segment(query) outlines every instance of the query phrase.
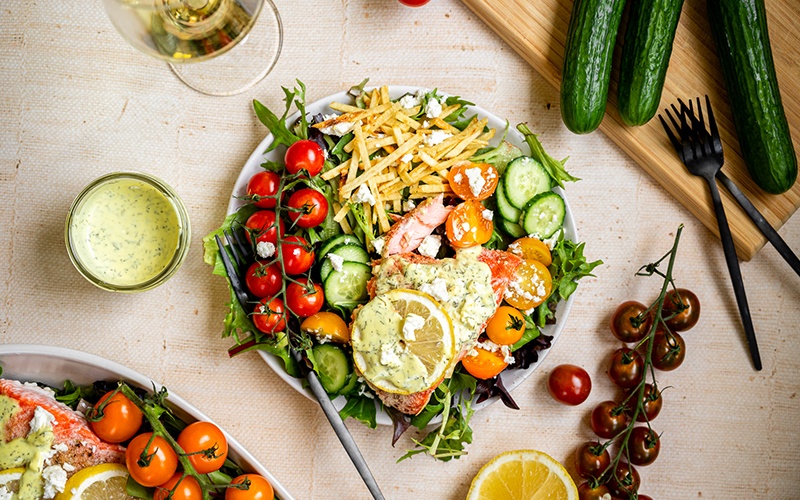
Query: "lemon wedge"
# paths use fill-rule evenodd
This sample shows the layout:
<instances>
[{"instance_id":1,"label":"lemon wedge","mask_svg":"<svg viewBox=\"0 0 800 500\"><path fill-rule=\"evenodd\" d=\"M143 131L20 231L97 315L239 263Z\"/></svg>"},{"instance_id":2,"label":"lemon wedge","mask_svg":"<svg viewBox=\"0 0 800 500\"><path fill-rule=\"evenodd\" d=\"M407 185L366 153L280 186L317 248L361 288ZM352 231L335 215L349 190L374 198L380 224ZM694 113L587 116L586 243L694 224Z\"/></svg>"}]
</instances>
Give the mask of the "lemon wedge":
<instances>
[{"instance_id":1,"label":"lemon wedge","mask_svg":"<svg viewBox=\"0 0 800 500\"><path fill-rule=\"evenodd\" d=\"M25 471L25 468L19 467L17 468L8 469L0 471L0 486L4 487L9 492L14 493L18 492L19 486L19 481L22 475Z\"/></svg>"},{"instance_id":2,"label":"lemon wedge","mask_svg":"<svg viewBox=\"0 0 800 500\"><path fill-rule=\"evenodd\" d=\"M351 338L355 368L372 386L389 393L405 395L423 391L439 383L453 362L456 354L455 340L452 323L449 316L440 303L429 295L414 290L396 289L375 297L360 310L354 323Z\"/></svg>"},{"instance_id":3,"label":"lemon wedge","mask_svg":"<svg viewBox=\"0 0 800 500\"><path fill-rule=\"evenodd\" d=\"M502 453L483 466L473 480L466 500L518 500L536 498L545 498L551 500L574 500L578 498L578 491L569 474L559 462L543 452L532 450L519 450Z\"/></svg>"},{"instance_id":4,"label":"lemon wedge","mask_svg":"<svg viewBox=\"0 0 800 500\"><path fill-rule=\"evenodd\" d=\"M132 500L135 498L128 495L126 491L126 485L129 473L123 464L99 464L81 470L74 474L67 482L63 493L58 494L54 500Z\"/></svg>"}]
</instances>

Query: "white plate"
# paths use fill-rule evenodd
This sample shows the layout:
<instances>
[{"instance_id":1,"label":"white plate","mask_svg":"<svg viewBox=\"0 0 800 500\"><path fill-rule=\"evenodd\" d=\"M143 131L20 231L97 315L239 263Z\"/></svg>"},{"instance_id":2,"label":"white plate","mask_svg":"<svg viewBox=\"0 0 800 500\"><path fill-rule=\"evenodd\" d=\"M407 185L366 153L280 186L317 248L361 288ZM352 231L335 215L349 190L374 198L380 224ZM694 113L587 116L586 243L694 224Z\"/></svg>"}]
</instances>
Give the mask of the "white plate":
<instances>
[{"instance_id":1,"label":"white plate","mask_svg":"<svg viewBox=\"0 0 800 500\"><path fill-rule=\"evenodd\" d=\"M24 382L38 382L60 388L65 380L70 380L79 385L87 385L99 380L110 381L124 381L130 385L151 391L154 383L157 390L161 385L138 373L121 365L98 356L66 348L37 345L0 345L0 365L3 369L2 378L18 380ZM229 458L242 467L245 471L260 474L269 480L278 498L285 500L293 500L292 496L269 471L264 468L243 446L224 431L229 447ZM198 421L214 422L199 410L170 391L167 401L179 419L189 422Z\"/></svg>"},{"instance_id":2,"label":"white plate","mask_svg":"<svg viewBox=\"0 0 800 500\"><path fill-rule=\"evenodd\" d=\"M228 208L228 214L233 213L246 203L240 198L246 195L246 185L251 176L262 170L261 165L265 160L282 161L286 149L281 146L266 154L264 152L274 139L270 133L258 146L245 164L236 182ZM312 392L302 386L302 381L287 374L283 368L283 364L279 357L259 350L260 355L274 372L296 390L310 399L315 400ZM353 100L346 90L327 97L306 106L307 114L311 116L318 114L331 114L336 112L328 106L333 102L349 103ZM539 352L539 361L524 370L511 370L503 374L504 386L510 391L522 383L542 362L550 349ZM555 325L546 326L543 330L544 334L553 336L554 344L565 324L574 299L574 293L567 301L559 304L556 313L557 321ZM477 113L479 117L488 118L488 126L500 132L505 129L506 121L477 106L468 107L469 114ZM565 237L573 241L579 241L570 207L564 194L558 187L554 189L565 199L566 213L564 224ZM523 135L511 126L505 139L524 151L528 150ZM407 93L416 93L421 87L407 86L389 86L389 94L393 100ZM377 422L383 425L391 425L391 418L384 412L378 411ZM486 407L500 398L493 398L478 405L473 405L476 410ZM340 410L345 404L345 398L340 396L333 402ZM297 112L287 118L287 123L293 123L300 117ZM495 146L500 140L496 137L493 142ZM440 91L439 95L449 95Z\"/></svg>"}]
</instances>

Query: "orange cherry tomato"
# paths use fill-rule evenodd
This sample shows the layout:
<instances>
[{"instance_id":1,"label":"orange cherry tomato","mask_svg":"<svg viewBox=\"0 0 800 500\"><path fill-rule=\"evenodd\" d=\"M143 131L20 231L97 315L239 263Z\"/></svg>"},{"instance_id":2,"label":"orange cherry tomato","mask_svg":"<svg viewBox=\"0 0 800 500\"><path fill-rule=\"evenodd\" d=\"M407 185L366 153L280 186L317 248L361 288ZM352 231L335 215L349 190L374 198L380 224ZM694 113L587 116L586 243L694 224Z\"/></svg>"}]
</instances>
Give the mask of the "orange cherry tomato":
<instances>
[{"instance_id":1,"label":"orange cherry tomato","mask_svg":"<svg viewBox=\"0 0 800 500\"><path fill-rule=\"evenodd\" d=\"M471 200L459 204L448 216L446 224L446 230L449 241L453 247L464 248L480 245L489 241L493 232L492 214L491 210L486 209L479 201Z\"/></svg>"},{"instance_id":2,"label":"orange cherry tomato","mask_svg":"<svg viewBox=\"0 0 800 500\"><path fill-rule=\"evenodd\" d=\"M524 237L515 241L508 246L508 251L524 259L530 259L538 261L548 267L552 262L552 255L550 249L543 242L536 238L532 237Z\"/></svg>"},{"instance_id":3,"label":"orange cherry tomato","mask_svg":"<svg viewBox=\"0 0 800 500\"><path fill-rule=\"evenodd\" d=\"M319 339L325 338L333 342L346 343L350 341L350 332L348 327L344 320L337 314L330 312L319 312L303 320L301 327L302 332L316 336Z\"/></svg>"},{"instance_id":4,"label":"orange cherry tomato","mask_svg":"<svg viewBox=\"0 0 800 500\"><path fill-rule=\"evenodd\" d=\"M496 189L499 179L498 171L492 165L485 163L474 163L467 161L455 164L448 174L448 180L451 188L457 196L465 200L483 200L491 196Z\"/></svg>"},{"instance_id":5,"label":"orange cherry tomato","mask_svg":"<svg viewBox=\"0 0 800 500\"><path fill-rule=\"evenodd\" d=\"M521 339L525 329L525 321L524 317L517 309L507 306L501 306L489 320L486 327L486 333L490 340L495 343L501 345L512 345Z\"/></svg>"},{"instance_id":6,"label":"orange cherry tomato","mask_svg":"<svg viewBox=\"0 0 800 500\"><path fill-rule=\"evenodd\" d=\"M104 441L111 443L120 443L126 441L134 436L141 426L143 415L139 408L120 392L111 391L102 396L98 402L90 412L90 418L101 417L96 421L90 421L90 425L95 434Z\"/></svg>"},{"instance_id":7,"label":"orange cherry tomato","mask_svg":"<svg viewBox=\"0 0 800 500\"><path fill-rule=\"evenodd\" d=\"M476 378L486 380L496 376L505 369L508 365L504 360L504 355L499 351L493 352L476 346L475 350L478 354L473 356L468 353L461 361L463 366L470 374Z\"/></svg>"},{"instance_id":8,"label":"orange cherry tomato","mask_svg":"<svg viewBox=\"0 0 800 500\"><path fill-rule=\"evenodd\" d=\"M546 266L537 260L526 259L517 269L515 273L515 277L510 281L504 299L511 305L521 310L531 309L542 304L550 294L552 290L552 278L550 273Z\"/></svg>"},{"instance_id":9,"label":"orange cherry tomato","mask_svg":"<svg viewBox=\"0 0 800 500\"><path fill-rule=\"evenodd\" d=\"M167 482L157 487L153 495L153 500L201 500L203 497L201 488L195 477L189 476L183 477L183 472L176 472Z\"/></svg>"},{"instance_id":10,"label":"orange cherry tomato","mask_svg":"<svg viewBox=\"0 0 800 500\"><path fill-rule=\"evenodd\" d=\"M225 500L272 500L274 496L274 492L272 486L266 479L259 475L253 474L244 474L232 479L231 484L247 483L249 489L242 489L230 487L226 489Z\"/></svg>"},{"instance_id":11,"label":"orange cherry tomato","mask_svg":"<svg viewBox=\"0 0 800 500\"><path fill-rule=\"evenodd\" d=\"M152 443L148 446L152 433L145 433L137 436L130 442L126 451L126 463L129 473L137 483L147 487L154 487L166 483L173 475L177 469L178 461L177 454L165 439L155 435Z\"/></svg>"},{"instance_id":12,"label":"orange cherry tomato","mask_svg":"<svg viewBox=\"0 0 800 500\"><path fill-rule=\"evenodd\" d=\"M228 453L228 443L223 433L215 424L208 422L194 422L186 427L179 435L177 441L198 473L206 474L220 469L226 460Z\"/></svg>"}]
</instances>

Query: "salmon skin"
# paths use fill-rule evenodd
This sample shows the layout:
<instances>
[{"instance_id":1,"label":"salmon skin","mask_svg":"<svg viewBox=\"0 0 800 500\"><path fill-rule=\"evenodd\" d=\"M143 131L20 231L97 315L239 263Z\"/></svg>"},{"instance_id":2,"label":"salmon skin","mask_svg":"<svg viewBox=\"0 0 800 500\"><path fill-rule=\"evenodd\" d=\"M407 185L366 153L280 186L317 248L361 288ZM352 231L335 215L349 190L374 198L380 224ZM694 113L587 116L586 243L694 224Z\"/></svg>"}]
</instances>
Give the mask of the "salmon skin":
<instances>
[{"instance_id":1,"label":"salmon skin","mask_svg":"<svg viewBox=\"0 0 800 500\"><path fill-rule=\"evenodd\" d=\"M75 471L67 471L68 475L86 467L103 463L125 463L125 447L118 444L106 443L94 434L84 416L56 400L43 389L27 386L15 380L0 379L0 394L16 401L19 407L6 423L3 433L6 441L26 436L30 429L30 423L36 408L40 407L54 416L55 420L53 424L54 448L58 445L61 450L66 446L66 451L57 451L50 460L50 464L59 465L70 464Z\"/></svg>"},{"instance_id":2,"label":"salmon skin","mask_svg":"<svg viewBox=\"0 0 800 500\"><path fill-rule=\"evenodd\" d=\"M441 194L435 197L426 199L396 222L392 226L386 234L382 256L386 257L391 255L411 252L417 249L425 237L431 234L435 228L443 224L454 207L448 207L443 204L444 198Z\"/></svg>"}]
</instances>

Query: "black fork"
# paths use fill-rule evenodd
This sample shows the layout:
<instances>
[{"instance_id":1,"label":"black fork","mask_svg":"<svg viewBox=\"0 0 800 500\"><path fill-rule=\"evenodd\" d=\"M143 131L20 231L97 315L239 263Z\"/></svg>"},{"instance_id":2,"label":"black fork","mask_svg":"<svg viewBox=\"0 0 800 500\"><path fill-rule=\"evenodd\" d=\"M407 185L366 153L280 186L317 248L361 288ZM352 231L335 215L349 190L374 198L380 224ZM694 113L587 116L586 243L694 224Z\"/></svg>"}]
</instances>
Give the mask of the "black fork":
<instances>
[{"instance_id":1,"label":"black fork","mask_svg":"<svg viewBox=\"0 0 800 500\"><path fill-rule=\"evenodd\" d=\"M724 253L753 364L756 370L761 370L762 366L738 260L730 230L715 179L724 162L722 146L718 130L708 96L705 97L710 131L706 129L700 98L696 99L697 115L694 109L693 101L689 100L689 106L679 99L680 111L674 104L670 105L676 117L666 108L665 112L677 133L677 138L662 116L658 116L670 140L689 172L706 180L710 191L717 220Z\"/></svg>"}]
</instances>

